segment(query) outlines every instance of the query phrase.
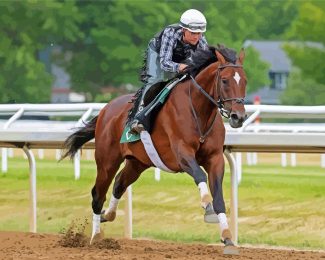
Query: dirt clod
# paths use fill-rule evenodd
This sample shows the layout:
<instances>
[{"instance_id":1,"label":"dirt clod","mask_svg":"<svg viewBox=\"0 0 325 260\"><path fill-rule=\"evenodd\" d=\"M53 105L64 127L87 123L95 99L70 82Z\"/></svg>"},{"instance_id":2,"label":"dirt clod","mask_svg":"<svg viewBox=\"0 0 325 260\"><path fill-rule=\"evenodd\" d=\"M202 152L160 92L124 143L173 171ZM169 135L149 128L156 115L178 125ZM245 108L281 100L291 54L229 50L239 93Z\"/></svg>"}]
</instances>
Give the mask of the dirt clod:
<instances>
[{"instance_id":1,"label":"dirt clod","mask_svg":"<svg viewBox=\"0 0 325 260\"><path fill-rule=\"evenodd\" d=\"M99 249L105 249L116 250L120 250L121 248L121 247L117 240L110 238L106 238L98 241L95 241L91 246L91 247L95 247Z\"/></svg>"}]
</instances>

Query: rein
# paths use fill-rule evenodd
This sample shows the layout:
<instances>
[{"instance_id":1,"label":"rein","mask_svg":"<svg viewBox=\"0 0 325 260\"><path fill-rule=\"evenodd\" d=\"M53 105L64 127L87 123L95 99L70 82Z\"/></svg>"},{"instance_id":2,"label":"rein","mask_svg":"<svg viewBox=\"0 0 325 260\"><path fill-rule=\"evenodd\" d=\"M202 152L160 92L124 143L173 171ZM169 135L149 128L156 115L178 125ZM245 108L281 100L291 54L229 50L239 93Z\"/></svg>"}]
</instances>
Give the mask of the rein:
<instances>
[{"instance_id":1,"label":"rein","mask_svg":"<svg viewBox=\"0 0 325 260\"><path fill-rule=\"evenodd\" d=\"M218 99L217 101L206 92L196 81L193 77L192 75L189 75L191 79L193 84L204 96L208 98L210 102L214 104L217 108L219 108L221 115L226 118L229 119L230 115L230 111L226 110L224 107L224 102L233 101L240 104L244 104L244 98L237 98L239 97L232 98L222 99L220 95L219 94ZM193 104L191 96L191 86L189 86L189 96L191 108L199 131L200 137L199 139L200 143L204 143L205 139L212 129L216 120L217 115L217 111L212 122L208 128L208 130L203 134L199 123L199 119L195 110ZM225 68L228 67L233 67L242 68L242 65L232 64L227 64L225 65L219 66L217 69L217 87L219 84L220 80L219 76L220 74L220 70Z\"/></svg>"},{"instance_id":2,"label":"rein","mask_svg":"<svg viewBox=\"0 0 325 260\"><path fill-rule=\"evenodd\" d=\"M211 131L215 122L217 115L217 111L212 122L207 131L203 134L200 126L199 119L196 112L194 107L193 104L191 96L191 87L189 87L189 95L190 103L194 118L198 127L200 138L199 139L200 143L204 143L205 139L207 136ZM194 84L197 84L197 87L199 87L199 90L212 102L217 106L218 106L218 104L208 93L204 91L200 85L190 76Z\"/></svg>"}]
</instances>

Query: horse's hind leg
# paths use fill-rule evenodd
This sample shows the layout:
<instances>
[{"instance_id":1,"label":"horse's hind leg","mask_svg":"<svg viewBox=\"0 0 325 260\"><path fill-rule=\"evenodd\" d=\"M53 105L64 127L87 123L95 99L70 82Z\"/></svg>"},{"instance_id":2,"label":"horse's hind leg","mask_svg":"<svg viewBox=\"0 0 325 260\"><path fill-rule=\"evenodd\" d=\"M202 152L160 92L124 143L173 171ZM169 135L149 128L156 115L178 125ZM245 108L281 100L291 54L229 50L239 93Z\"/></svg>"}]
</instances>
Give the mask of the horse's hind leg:
<instances>
[{"instance_id":1,"label":"horse's hind leg","mask_svg":"<svg viewBox=\"0 0 325 260\"><path fill-rule=\"evenodd\" d=\"M103 215L101 220L102 222L109 221L113 221L116 216L116 212L118 205L120 199L126 190L129 185L130 185L138 179L140 175L144 170L148 168L148 166L143 164L137 160L132 158L125 161L125 166L119 173L115 178L114 186L113 189L113 193L110 200L109 207L105 211Z\"/></svg>"}]
</instances>

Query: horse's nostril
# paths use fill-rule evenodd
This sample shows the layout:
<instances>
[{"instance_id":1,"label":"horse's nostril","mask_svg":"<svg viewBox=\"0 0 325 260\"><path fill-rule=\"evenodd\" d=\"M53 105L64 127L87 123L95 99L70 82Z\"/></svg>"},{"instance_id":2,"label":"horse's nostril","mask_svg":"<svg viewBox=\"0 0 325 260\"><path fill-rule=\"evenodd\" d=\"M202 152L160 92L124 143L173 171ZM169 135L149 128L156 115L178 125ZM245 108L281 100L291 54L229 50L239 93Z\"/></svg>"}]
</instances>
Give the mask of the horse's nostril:
<instances>
[{"instance_id":1,"label":"horse's nostril","mask_svg":"<svg viewBox=\"0 0 325 260\"><path fill-rule=\"evenodd\" d=\"M232 113L231 115L231 119L234 120L236 120L237 122L238 118L238 117L236 113Z\"/></svg>"}]
</instances>

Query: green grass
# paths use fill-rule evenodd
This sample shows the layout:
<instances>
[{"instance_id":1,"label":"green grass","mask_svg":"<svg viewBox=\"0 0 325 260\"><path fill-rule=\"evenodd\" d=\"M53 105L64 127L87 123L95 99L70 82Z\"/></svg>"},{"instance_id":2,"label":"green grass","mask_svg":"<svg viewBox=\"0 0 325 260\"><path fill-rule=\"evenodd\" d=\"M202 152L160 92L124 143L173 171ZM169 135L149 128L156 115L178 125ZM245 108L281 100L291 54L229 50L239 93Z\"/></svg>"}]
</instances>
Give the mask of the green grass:
<instances>
[{"instance_id":1,"label":"green grass","mask_svg":"<svg viewBox=\"0 0 325 260\"><path fill-rule=\"evenodd\" d=\"M304 166L283 168L272 164L261 164L257 166L243 166L243 178L239 188L239 243L278 245L302 248L325 249L325 170L317 166ZM154 180L153 170L147 170L133 186L133 237L141 237L175 241L215 243L219 241L219 227L214 224L207 224L203 222L203 211L200 207L199 192L192 179L186 174L178 174L162 173L160 183ZM90 218L92 213L90 204L91 200L90 192L96 176L94 162L83 161L81 167L81 179L75 182L72 162L66 161L59 163L49 160L37 160L37 216L38 232L57 233L68 227L72 221L82 221L86 218ZM9 160L9 173L0 175L0 230L29 231L29 184L28 161L15 158ZM106 223L102 225L106 236L122 237L124 232L124 198L120 204L117 219L112 223ZM228 168L224 181L224 193L229 216L230 179Z\"/></svg>"}]
</instances>

